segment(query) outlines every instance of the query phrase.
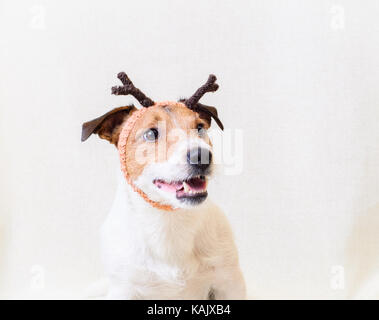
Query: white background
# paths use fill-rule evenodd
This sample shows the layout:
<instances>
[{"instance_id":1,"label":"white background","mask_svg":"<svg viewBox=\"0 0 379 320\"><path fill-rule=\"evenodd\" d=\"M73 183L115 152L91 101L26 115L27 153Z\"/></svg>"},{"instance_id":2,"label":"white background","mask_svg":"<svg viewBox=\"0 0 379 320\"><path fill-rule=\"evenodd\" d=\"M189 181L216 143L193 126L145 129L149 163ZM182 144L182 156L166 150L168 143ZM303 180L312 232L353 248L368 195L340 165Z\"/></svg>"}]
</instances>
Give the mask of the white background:
<instances>
[{"instance_id":1,"label":"white background","mask_svg":"<svg viewBox=\"0 0 379 320\"><path fill-rule=\"evenodd\" d=\"M375 0L357 1L266 1L19 1L1 0L0 5L0 175L0 296L6 298L21 297L80 297L89 285L103 276L99 256L98 229L111 205L114 196L119 165L115 148L104 141L92 136L85 144L80 142L81 124L104 113L114 107L132 102L132 98L110 96L110 86L119 84L115 74L125 70L134 82L155 100L172 100L192 94L212 72L218 76L219 91L204 98L203 102L216 106L226 127L233 130L242 129L244 141L243 169L240 175L220 176L212 184L211 195L227 213L235 232L250 298L338 298L379 297L379 191L378 104L379 62L379 2Z\"/></svg>"}]
</instances>

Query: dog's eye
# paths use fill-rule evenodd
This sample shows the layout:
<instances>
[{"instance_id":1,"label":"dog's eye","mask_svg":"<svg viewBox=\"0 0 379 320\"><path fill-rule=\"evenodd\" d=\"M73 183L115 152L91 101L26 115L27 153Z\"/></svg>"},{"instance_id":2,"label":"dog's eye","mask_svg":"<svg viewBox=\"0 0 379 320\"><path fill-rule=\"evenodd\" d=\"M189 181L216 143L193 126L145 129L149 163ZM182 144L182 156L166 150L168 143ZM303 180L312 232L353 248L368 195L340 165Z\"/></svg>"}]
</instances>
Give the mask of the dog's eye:
<instances>
[{"instance_id":1,"label":"dog's eye","mask_svg":"<svg viewBox=\"0 0 379 320\"><path fill-rule=\"evenodd\" d=\"M206 132L206 128L205 130L203 123L202 125L201 123L197 125L197 128L199 136L205 136Z\"/></svg>"},{"instance_id":2,"label":"dog's eye","mask_svg":"<svg viewBox=\"0 0 379 320\"><path fill-rule=\"evenodd\" d=\"M143 136L145 141L149 142L153 142L158 139L159 134L157 129L153 128L151 128L145 132Z\"/></svg>"}]
</instances>

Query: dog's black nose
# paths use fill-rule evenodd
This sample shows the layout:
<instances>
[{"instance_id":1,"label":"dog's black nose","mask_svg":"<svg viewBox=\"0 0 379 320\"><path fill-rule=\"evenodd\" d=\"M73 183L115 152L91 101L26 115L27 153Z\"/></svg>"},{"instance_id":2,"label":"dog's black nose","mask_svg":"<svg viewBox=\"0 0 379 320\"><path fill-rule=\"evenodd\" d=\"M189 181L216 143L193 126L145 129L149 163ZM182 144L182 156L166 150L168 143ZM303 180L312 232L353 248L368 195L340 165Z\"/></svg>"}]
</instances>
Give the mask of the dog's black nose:
<instances>
[{"instance_id":1,"label":"dog's black nose","mask_svg":"<svg viewBox=\"0 0 379 320\"><path fill-rule=\"evenodd\" d=\"M204 149L199 147L198 148L194 148L189 150L187 154L187 161L190 165L202 170L204 170L208 168L211 162L212 158L212 154L208 149Z\"/></svg>"}]
</instances>

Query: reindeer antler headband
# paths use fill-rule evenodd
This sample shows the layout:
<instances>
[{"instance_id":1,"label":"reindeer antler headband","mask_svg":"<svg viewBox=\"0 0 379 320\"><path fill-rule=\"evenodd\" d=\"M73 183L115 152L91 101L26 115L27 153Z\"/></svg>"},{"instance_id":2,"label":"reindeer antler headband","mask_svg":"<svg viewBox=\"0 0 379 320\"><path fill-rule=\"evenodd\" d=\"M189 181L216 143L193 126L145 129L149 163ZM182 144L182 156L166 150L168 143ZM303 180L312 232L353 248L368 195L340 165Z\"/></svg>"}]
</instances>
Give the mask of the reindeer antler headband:
<instances>
[{"instance_id":1,"label":"reindeer antler headband","mask_svg":"<svg viewBox=\"0 0 379 320\"><path fill-rule=\"evenodd\" d=\"M136 88L125 72L120 72L117 76L120 80L122 82L123 86L116 86L112 87L112 94L119 95L129 95L129 94L135 97L140 103L143 107L148 107L154 105L154 101L147 97L140 89Z\"/></svg>"},{"instance_id":2,"label":"reindeer antler headband","mask_svg":"<svg viewBox=\"0 0 379 320\"><path fill-rule=\"evenodd\" d=\"M215 75L211 74L208 78L207 82L198 89L196 91L191 97L187 99L182 99L178 101L183 103L190 109L196 112L203 113L215 120L219 127L223 130L224 128L222 123L218 116L216 108L209 106L204 105L199 103L199 100L208 92L213 92L217 91L219 87L216 81L217 79ZM112 87L112 94L117 95L130 95L134 96L139 103L145 108L150 107L155 105L155 102L144 94L141 90L134 86L133 82L128 77L125 72L120 72L117 76L120 80L124 86L116 86Z\"/></svg>"}]
</instances>

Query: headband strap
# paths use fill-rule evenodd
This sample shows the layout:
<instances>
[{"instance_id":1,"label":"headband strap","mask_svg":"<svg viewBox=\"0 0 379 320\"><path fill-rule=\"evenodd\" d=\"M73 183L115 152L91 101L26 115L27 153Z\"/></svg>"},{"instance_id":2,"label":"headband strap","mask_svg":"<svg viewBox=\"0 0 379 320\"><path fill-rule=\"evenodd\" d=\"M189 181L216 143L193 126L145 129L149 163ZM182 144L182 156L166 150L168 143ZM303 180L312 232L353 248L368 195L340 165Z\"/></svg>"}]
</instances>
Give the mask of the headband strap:
<instances>
[{"instance_id":1,"label":"headband strap","mask_svg":"<svg viewBox=\"0 0 379 320\"><path fill-rule=\"evenodd\" d=\"M138 193L145 201L155 208L167 211L172 211L176 209L169 205L162 204L156 201L151 200L144 192L135 185L127 171L126 156L126 151L127 153L126 147L129 136L137 121L141 118L148 108L142 108L132 114L123 127L119 137L118 146L119 156L121 165L121 169L123 173L125 178L134 191ZM161 104L157 103L149 108L155 107Z\"/></svg>"}]
</instances>

